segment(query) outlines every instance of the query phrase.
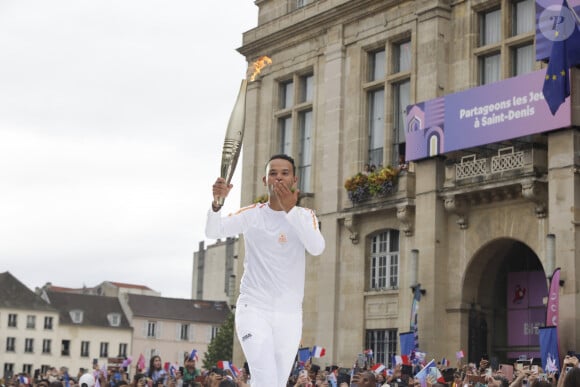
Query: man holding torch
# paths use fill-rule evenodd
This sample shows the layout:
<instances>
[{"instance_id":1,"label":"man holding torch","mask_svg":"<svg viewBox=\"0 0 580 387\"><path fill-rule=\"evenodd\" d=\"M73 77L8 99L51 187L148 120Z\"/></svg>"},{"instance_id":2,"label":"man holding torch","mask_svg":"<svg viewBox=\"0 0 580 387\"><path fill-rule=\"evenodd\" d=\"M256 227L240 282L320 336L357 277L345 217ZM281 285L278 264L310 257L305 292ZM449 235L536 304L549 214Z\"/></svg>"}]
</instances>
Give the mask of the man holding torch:
<instances>
[{"instance_id":1,"label":"man holding torch","mask_svg":"<svg viewBox=\"0 0 580 387\"><path fill-rule=\"evenodd\" d=\"M245 207L226 217L221 217L221 204L233 186L221 177L214 182L212 207L208 212L206 227L206 237L216 239L243 234L245 243L244 273L241 280L239 297L237 301L235 318L237 335L249 365L253 387L285 387L299 346L302 330L302 304L304 293L306 251L312 255L321 255L326 245L319 228L318 220L312 210L297 206L299 192L296 188L295 162L289 155L272 155L266 166L266 174L262 180L268 191L268 202Z\"/></svg>"}]
</instances>

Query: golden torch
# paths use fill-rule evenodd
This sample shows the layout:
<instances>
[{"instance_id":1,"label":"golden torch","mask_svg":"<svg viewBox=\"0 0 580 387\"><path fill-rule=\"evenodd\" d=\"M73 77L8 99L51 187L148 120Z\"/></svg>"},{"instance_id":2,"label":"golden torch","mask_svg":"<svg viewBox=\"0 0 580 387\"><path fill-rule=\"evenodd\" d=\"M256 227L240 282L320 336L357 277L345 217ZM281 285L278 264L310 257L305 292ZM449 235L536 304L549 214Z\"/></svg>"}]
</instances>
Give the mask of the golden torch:
<instances>
[{"instance_id":1,"label":"golden torch","mask_svg":"<svg viewBox=\"0 0 580 387\"><path fill-rule=\"evenodd\" d=\"M241 83L240 90L228 123L223 146L220 176L225 179L226 184L230 184L232 178L237 164L241 149L245 125L246 92L247 88L248 80L244 79ZM265 66L272 63L271 59L267 56L263 56L253 63L251 68L252 72L249 77L250 82L254 81L256 77ZM219 197L217 199L219 206L223 205L225 198Z\"/></svg>"}]
</instances>

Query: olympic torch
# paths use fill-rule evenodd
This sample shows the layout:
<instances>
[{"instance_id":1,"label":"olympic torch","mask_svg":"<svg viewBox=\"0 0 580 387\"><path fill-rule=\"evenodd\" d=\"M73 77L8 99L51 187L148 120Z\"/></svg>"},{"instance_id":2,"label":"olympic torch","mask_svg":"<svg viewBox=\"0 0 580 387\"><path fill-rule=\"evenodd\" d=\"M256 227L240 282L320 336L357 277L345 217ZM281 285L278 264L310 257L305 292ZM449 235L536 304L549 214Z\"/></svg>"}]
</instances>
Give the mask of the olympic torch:
<instances>
[{"instance_id":1,"label":"olympic torch","mask_svg":"<svg viewBox=\"0 0 580 387\"><path fill-rule=\"evenodd\" d=\"M245 125L246 95L248 80L244 79L241 83L239 93L229 120L225 136L222 154L220 176L225 179L226 184L230 184L232 178L237 164L241 149ZM252 64L253 72L250 76L250 82L255 80L262 68L271 63L271 58L264 56ZM223 205L225 198L217 197L218 205Z\"/></svg>"}]
</instances>

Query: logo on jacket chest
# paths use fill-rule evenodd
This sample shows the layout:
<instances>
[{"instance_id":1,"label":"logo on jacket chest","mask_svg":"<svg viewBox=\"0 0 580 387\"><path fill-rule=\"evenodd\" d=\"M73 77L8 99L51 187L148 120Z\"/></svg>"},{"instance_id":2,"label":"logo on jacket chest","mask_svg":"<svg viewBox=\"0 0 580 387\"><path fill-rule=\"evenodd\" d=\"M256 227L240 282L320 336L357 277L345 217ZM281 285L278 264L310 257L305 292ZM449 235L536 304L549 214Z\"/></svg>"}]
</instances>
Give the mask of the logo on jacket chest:
<instances>
[{"instance_id":1,"label":"logo on jacket chest","mask_svg":"<svg viewBox=\"0 0 580 387\"><path fill-rule=\"evenodd\" d=\"M280 244L284 244L288 242L288 241L287 237L285 233L280 233L278 239L278 243Z\"/></svg>"}]
</instances>

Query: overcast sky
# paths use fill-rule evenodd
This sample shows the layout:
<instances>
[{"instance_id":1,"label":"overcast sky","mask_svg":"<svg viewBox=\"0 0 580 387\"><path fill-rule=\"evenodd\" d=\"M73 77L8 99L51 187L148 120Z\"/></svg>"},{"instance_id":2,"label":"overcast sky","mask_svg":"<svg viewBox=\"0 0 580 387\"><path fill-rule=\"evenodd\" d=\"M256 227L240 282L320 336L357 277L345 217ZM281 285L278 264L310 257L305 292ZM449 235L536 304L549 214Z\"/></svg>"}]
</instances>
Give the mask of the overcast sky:
<instances>
[{"instance_id":1,"label":"overcast sky","mask_svg":"<svg viewBox=\"0 0 580 387\"><path fill-rule=\"evenodd\" d=\"M93 286L107 280L146 285L168 297L190 298L191 292L192 255L204 237L205 216L211 201L211 185L219 173L222 145L228 120L247 66L244 57L236 51L242 41L242 33L256 26L258 9L252 0L0 0L0 272L9 271L32 290L50 281L55 285L69 287ZM240 206L238 169L233 182L236 188L224 207L229 211Z\"/></svg>"}]
</instances>

